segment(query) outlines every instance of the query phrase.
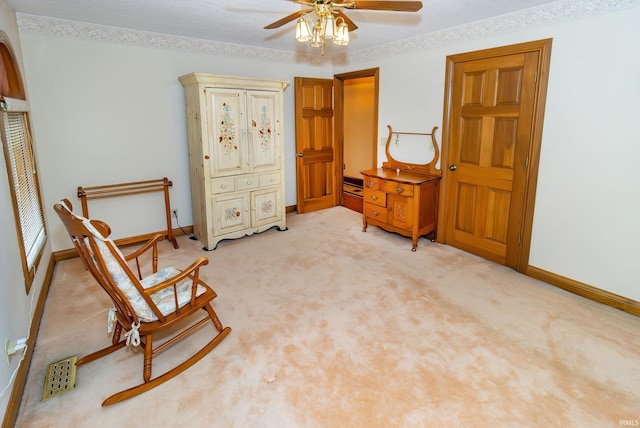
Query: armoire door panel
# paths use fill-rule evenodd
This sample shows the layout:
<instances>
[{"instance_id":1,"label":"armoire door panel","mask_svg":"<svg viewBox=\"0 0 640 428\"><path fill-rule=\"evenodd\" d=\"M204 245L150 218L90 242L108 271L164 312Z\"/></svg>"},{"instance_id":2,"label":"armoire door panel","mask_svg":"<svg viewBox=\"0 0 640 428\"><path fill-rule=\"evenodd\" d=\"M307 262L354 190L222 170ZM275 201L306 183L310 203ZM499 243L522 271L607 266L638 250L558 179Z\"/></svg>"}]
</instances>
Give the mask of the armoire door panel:
<instances>
[{"instance_id":1,"label":"armoire door panel","mask_svg":"<svg viewBox=\"0 0 640 428\"><path fill-rule=\"evenodd\" d=\"M277 135L279 117L277 108L278 104L278 93L263 91L247 91L247 97L248 109L250 116L248 120L250 155L250 166L252 172L266 171L279 169L281 160L279 155L280 149L278 146L280 140Z\"/></svg>"},{"instance_id":2,"label":"armoire door panel","mask_svg":"<svg viewBox=\"0 0 640 428\"><path fill-rule=\"evenodd\" d=\"M251 197L252 216L251 221L252 227L258 227L275 221L282 216L281 209L281 194L279 188L269 188L252 192Z\"/></svg>"},{"instance_id":3,"label":"armoire door panel","mask_svg":"<svg viewBox=\"0 0 640 428\"><path fill-rule=\"evenodd\" d=\"M217 236L245 229L250 226L249 201L247 193L232 193L212 198L212 204L213 222L214 228L213 235Z\"/></svg>"},{"instance_id":4,"label":"armoire door panel","mask_svg":"<svg viewBox=\"0 0 640 428\"><path fill-rule=\"evenodd\" d=\"M219 177L238 174L243 174L247 172L246 145L246 129L242 112L245 108L243 90L232 90L207 88L206 92L208 101L211 107L208 111L208 124L209 130L208 135L209 141L208 145L209 151L205 157L209 160L208 165L211 177Z\"/></svg>"}]
</instances>

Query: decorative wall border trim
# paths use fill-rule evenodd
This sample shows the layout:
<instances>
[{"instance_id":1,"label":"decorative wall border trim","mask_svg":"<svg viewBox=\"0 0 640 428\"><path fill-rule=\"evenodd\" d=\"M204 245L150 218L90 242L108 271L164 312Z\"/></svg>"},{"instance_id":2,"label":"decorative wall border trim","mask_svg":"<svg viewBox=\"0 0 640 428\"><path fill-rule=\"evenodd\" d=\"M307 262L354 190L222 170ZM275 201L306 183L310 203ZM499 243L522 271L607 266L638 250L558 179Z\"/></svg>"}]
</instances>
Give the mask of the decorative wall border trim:
<instances>
[{"instance_id":1,"label":"decorative wall border trim","mask_svg":"<svg viewBox=\"0 0 640 428\"><path fill-rule=\"evenodd\" d=\"M475 40L573 20L615 11L640 6L640 0L560 0L555 2L480 21L429 33L387 44L365 49L349 54L334 58L333 62L343 64L385 57L454 44L468 40Z\"/></svg>"},{"instance_id":2,"label":"decorative wall border trim","mask_svg":"<svg viewBox=\"0 0 640 428\"><path fill-rule=\"evenodd\" d=\"M39 34L49 36L101 42L140 47L151 48L169 49L220 56L259 59L271 62L278 62L293 63L302 62L320 65L331 62L331 58L318 55L304 54L280 50L272 49L179 36L136 30L40 16L16 13L19 32Z\"/></svg>"},{"instance_id":3,"label":"decorative wall border trim","mask_svg":"<svg viewBox=\"0 0 640 428\"><path fill-rule=\"evenodd\" d=\"M135 30L18 13L16 15L20 32L103 42L141 47L171 49L222 56L258 59L272 62L295 63L307 63L315 65L343 64L391 56L453 44L468 40L475 40L558 23L591 16L640 6L640 0L560 0L555 2L492 18L417 36L386 44L332 57L271 49Z\"/></svg>"}]
</instances>

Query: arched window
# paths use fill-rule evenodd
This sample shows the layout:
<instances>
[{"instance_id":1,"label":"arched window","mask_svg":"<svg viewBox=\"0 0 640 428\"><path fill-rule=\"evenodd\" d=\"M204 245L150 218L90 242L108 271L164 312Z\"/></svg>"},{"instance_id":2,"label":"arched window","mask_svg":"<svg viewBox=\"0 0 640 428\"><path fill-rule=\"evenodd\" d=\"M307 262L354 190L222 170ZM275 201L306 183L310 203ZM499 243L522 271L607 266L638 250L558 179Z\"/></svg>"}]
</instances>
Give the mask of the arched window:
<instances>
[{"instance_id":1,"label":"arched window","mask_svg":"<svg viewBox=\"0 0 640 428\"><path fill-rule=\"evenodd\" d=\"M32 145L29 118L29 111L21 76L6 34L0 31L0 132L11 192L15 219L27 294L30 290L46 239L46 234L35 159Z\"/></svg>"}]
</instances>

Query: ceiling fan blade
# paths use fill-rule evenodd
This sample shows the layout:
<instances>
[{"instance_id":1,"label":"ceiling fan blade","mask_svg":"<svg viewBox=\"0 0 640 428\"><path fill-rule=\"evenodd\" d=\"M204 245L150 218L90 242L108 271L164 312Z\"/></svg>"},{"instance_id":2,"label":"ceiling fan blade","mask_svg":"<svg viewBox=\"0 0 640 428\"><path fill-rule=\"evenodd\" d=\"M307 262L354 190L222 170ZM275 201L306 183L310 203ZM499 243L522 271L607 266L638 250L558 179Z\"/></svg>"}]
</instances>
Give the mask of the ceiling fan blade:
<instances>
[{"instance_id":1,"label":"ceiling fan blade","mask_svg":"<svg viewBox=\"0 0 640 428\"><path fill-rule=\"evenodd\" d=\"M348 27L349 32L354 31L359 27L343 12L344 11L337 9L339 10L334 10L338 17L342 18L347 25Z\"/></svg>"},{"instance_id":2,"label":"ceiling fan blade","mask_svg":"<svg viewBox=\"0 0 640 428\"><path fill-rule=\"evenodd\" d=\"M266 29L273 29L278 28L281 26L298 18L304 14L313 11L313 9L309 9L307 10L303 10L295 12L268 25L263 28Z\"/></svg>"},{"instance_id":3,"label":"ceiling fan blade","mask_svg":"<svg viewBox=\"0 0 640 428\"><path fill-rule=\"evenodd\" d=\"M393 11L416 12L420 10L423 6L421 1L395 1L355 0L354 5L350 7L351 9L370 10Z\"/></svg>"}]
</instances>

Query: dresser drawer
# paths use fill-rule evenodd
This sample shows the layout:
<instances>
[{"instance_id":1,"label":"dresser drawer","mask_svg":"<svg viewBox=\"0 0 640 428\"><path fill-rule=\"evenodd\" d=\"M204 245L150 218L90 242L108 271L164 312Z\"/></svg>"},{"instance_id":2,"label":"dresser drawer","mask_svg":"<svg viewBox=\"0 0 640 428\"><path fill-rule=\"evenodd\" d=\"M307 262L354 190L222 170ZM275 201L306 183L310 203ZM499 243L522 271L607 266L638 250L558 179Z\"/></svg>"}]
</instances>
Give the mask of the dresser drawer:
<instances>
[{"instance_id":1,"label":"dresser drawer","mask_svg":"<svg viewBox=\"0 0 640 428\"><path fill-rule=\"evenodd\" d=\"M363 182L364 188L368 188L377 190L381 190L382 186L381 185L382 181L378 178L371 177L365 176Z\"/></svg>"},{"instance_id":2,"label":"dresser drawer","mask_svg":"<svg viewBox=\"0 0 640 428\"><path fill-rule=\"evenodd\" d=\"M381 221L387 221L387 208L383 207L370 203L364 203L364 213L365 217Z\"/></svg>"},{"instance_id":3,"label":"dresser drawer","mask_svg":"<svg viewBox=\"0 0 640 428\"><path fill-rule=\"evenodd\" d=\"M216 179L212 180L212 186L211 190L212 194L217 194L222 193L233 192L235 189L235 182L233 178L227 178L223 179Z\"/></svg>"},{"instance_id":4,"label":"dresser drawer","mask_svg":"<svg viewBox=\"0 0 640 428\"><path fill-rule=\"evenodd\" d=\"M413 196L413 185L392 181L383 181L381 190L388 193L392 194L396 194L406 196Z\"/></svg>"},{"instance_id":5,"label":"dresser drawer","mask_svg":"<svg viewBox=\"0 0 640 428\"><path fill-rule=\"evenodd\" d=\"M374 190L369 188L364 188L364 202L369 203L383 207L386 207L387 199L387 194L384 192L378 190Z\"/></svg>"}]
</instances>

